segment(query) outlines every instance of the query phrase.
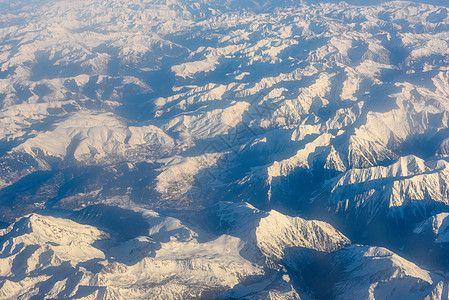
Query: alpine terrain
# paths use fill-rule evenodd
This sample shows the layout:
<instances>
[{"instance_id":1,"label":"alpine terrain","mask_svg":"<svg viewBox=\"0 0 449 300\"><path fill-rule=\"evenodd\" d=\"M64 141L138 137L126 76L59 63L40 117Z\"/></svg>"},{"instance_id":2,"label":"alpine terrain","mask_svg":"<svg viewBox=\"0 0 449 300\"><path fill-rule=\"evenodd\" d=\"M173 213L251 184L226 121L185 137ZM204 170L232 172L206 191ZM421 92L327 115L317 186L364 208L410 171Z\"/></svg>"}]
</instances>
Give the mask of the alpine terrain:
<instances>
[{"instance_id":1,"label":"alpine terrain","mask_svg":"<svg viewBox=\"0 0 449 300\"><path fill-rule=\"evenodd\" d=\"M385 1L335 0L0 0L0 299L434 299L449 299L449 3L445 0Z\"/></svg>"}]
</instances>

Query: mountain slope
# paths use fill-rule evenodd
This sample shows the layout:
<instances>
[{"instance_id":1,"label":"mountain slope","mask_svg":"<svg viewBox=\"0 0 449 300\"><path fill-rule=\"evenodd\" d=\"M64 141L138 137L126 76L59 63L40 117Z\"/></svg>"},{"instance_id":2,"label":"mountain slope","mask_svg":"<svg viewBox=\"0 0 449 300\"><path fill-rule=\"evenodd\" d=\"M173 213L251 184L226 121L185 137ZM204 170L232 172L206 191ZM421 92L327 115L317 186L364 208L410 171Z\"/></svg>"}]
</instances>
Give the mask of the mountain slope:
<instances>
[{"instance_id":1,"label":"mountain slope","mask_svg":"<svg viewBox=\"0 0 449 300\"><path fill-rule=\"evenodd\" d=\"M331 251L344 246L350 241L327 223L288 217L274 211L267 213L258 210L248 204L221 203L223 214L229 216L243 213L259 222L239 225L240 233L256 233L255 237L249 234L215 234L185 223L179 219L162 215L153 211L133 206L149 226L146 234L120 241L115 230L108 234L90 225L82 225L68 219L35 214L22 218L1 232L0 268L1 272L0 291L2 299L16 297L26 299L36 295L40 297L105 297L109 299L121 299L125 297L133 299L146 298L178 298L208 296L243 297L258 294L268 297L289 297L299 300L299 295L290 282L289 275L283 272L281 265L273 265L270 261L280 262L285 248L300 245L325 251ZM252 247L267 257L267 261L246 254L245 247ZM109 210L102 210L97 217L86 215L86 220L94 220L100 216L108 219ZM279 230L283 231L284 235L273 234L274 227L266 222L279 224ZM310 235L316 236L313 246L306 238ZM104 230L112 230L112 226Z\"/></svg>"},{"instance_id":2,"label":"mountain slope","mask_svg":"<svg viewBox=\"0 0 449 300\"><path fill-rule=\"evenodd\" d=\"M315 1L160 0L0 1L0 225L9 227L1 233L0 293L2 298L70 298L105 299L138 298L305 298L312 297L407 298L444 297L447 293L446 216L448 207L449 101L449 11L444 1Z\"/></svg>"}]
</instances>

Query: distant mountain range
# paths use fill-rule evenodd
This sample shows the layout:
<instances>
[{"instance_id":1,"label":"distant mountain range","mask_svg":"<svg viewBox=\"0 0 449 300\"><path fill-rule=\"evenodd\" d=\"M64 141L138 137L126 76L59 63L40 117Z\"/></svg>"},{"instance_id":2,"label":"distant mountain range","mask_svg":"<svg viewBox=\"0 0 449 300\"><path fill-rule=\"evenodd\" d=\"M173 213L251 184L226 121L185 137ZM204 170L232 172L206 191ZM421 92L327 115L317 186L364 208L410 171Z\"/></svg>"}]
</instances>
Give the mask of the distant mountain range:
<instances>
[{"instance_id":1,"label":"distant mountain range","mask_svg":"<svg viewBox=\"0 0 449 300\"><path fill-rule=\"evenodd\" d=\"M0 1L0 229L0 299L230 299L448 299L449 244L447 220L449 209L449 21L447 1L260 1L160 0Z\"/></svg>"}]
</instances>

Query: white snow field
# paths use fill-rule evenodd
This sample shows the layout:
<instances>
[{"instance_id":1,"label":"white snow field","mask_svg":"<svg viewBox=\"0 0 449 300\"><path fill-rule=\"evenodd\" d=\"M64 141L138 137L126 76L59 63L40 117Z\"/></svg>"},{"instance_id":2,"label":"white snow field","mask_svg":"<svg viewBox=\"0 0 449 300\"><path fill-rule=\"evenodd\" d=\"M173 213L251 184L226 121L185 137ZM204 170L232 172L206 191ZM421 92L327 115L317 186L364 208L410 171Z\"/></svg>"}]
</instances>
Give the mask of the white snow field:
<instances>
[{"instance_id":1,"label":"white snow field","mask_svg":"<svg viewBox=\"0 0 449 300\"><path fill-rule=\"evenodd\" d=\"M330 0L216 0L15 0L0 0L0 299L442 299L448 298L449 204L449 9L445 0L388 1Z\"/></svg>"}]
</instances>

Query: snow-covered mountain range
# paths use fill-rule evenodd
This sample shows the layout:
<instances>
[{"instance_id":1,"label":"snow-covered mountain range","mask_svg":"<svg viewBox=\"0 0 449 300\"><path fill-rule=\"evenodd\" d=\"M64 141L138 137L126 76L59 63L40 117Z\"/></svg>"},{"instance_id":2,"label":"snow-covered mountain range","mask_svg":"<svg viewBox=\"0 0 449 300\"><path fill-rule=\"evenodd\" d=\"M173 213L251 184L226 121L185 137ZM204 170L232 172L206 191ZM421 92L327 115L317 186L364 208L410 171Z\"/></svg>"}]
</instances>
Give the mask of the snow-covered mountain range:
<instances>
[{"instance_id":1,"label":"snow-covered mountain range","mask_svg":"<svg viewBox=\"0 0 449 300\"><path fill-rule=\"evenodd\" d=\"M351 299L448 299L449 240L447 218L449 211L449 8L445 1L387 1L287 0L283 1L191 0L70 0L0 0L0 229L0 299L147 299L224 298L267 299Z\"/></svg>"}]
</instances>

